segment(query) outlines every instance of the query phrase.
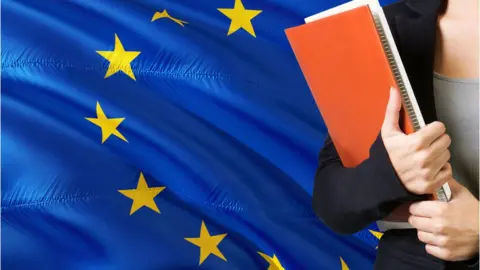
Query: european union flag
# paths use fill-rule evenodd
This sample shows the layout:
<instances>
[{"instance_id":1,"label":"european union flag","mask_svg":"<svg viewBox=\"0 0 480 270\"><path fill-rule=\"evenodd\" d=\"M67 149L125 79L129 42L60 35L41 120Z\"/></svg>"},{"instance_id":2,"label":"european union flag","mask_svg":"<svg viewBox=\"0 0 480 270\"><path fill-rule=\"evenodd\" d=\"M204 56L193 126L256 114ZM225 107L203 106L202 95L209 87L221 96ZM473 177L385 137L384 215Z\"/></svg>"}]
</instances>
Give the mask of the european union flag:
<instances>
[{"instance_id":1,"label":"european union flag","mask_svg":"<svg viewBox=\"0 0 480 270\"><path fill-rule=\"evenodd\" d=\"M327 229L315 216L311 208L311 194L318 153L324 140L326 129L284 33L286 28L303 23L303 18L342 3L338 0L193 0L169 1L141 0L131 1L39 0L23 1L3 0L1 9L2 21L2 266L6 269L126 269L372 269L378 235L374 226L356 235L340 236Z\"/></svg>"}]
</instances>

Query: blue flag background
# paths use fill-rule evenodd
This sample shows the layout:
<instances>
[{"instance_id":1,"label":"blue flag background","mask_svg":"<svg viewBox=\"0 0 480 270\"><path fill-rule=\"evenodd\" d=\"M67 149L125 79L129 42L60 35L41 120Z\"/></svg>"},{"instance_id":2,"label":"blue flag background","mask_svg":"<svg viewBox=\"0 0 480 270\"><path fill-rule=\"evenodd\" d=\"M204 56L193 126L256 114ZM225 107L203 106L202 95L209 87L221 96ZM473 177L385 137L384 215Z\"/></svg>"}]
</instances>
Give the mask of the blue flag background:
<instances>
[{"instance_id":1,"label":"blue flag background","mask_svg":"<svg viewBox=\"0 0 480 270\"><path fill-rule=\"evenodd\" d=\"M284 29L303 23L303 18L342 3L335 0L217 0L59 1L23 1L3 0L1 9L2 25L2 142L2 267L6 269L237 269L372 269L378 240L374 233L375 225L353 236L340 236L325 227L315 216L311 208L311 195L318 153L325 137L326 129L285 36Z\"/></svg>"}]
</instances>

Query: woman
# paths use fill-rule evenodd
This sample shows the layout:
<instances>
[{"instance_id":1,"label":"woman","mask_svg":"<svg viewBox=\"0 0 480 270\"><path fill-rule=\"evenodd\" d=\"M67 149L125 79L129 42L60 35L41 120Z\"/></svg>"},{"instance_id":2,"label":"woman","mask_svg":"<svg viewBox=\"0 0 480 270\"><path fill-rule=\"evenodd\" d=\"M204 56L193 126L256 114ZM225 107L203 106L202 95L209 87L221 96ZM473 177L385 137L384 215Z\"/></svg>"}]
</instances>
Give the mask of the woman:
<instances>
[{"instance_id":1,"label":"woman","mask_svg":"<svg viewBox=\"0 0 480 270\"><path fill-rule=\"evenodd\" d=\"M371 223L385 218L395 209L403 207L409 211L408 221L415 229L387 230L380 241L375 269L401 270L434 269L478 269L478 110L478 79L479 75L478 64L478 0L406 0L384 7L385 13L418 102L427 125L415 134L405 135L398 127L399 113L401 105L400 97L397 91L392 91L381 131L371 149L370 157L356 168L344 168L330 138L327 138L319 156L319 165L315 179L313 202L314 210L327 226L340 233L349 234L359 231ZM452 187L452 200L448 203L424 200L447 181Z\"/></svg>"}]
</instances>

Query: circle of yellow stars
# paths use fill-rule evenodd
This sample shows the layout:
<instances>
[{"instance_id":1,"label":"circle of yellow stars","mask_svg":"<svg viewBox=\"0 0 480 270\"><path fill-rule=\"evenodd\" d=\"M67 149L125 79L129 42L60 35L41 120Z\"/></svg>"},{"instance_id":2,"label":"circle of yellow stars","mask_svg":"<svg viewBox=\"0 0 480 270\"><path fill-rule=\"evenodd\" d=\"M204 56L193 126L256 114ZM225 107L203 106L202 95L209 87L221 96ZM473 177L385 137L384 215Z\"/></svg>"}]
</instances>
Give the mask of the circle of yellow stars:
<instances>
[{"instance_id":1,"label":"circle of yellow stars","mask_svg":"<svg viewBox=\"0 0 480 270\"><path fill-rule=\"evenodd\" d=\"M95 51L101 56L109 62L108 69L103 79L106 79L117 73L121 72L136 82L136 78L132 68L132 62L142 53L139 51L130 51L126 50L118 35L114 33L114 47L113 51ZM132 215L142 208L146 207L159 214L161 213L154 199L158 195L167 187L149 187L142 172L140 172L136 189L132 189L118 190L119 193L132 200L130 215ZM235 0L233 8L218 8L218 11L231 20L227 35L228 36L242 29L254 37L257 37L251 21L263 11L246 9L241 0ZM211 254L225 261L228 261L220 250L218 246L226 237L228 233L213 235L210 234L204 221L202 220L199 237L183 238L187 241L200 248L199 265L201 265ZM86 120L101 128L102 139L100 143L104 143L113 135L123 141L128 143L127 138L117 129L126 118L108 118L105 113L98 100L96 106L96 118L89 117L85 117ZM274 253L271 257L263 252L257 252L268 264L268 270L285 270L278 258ZM166 9L161 12L155 12L151 20L153 22L162 19L167 19L183 27L189 22L181 20L170 15ZM340 257L340 266L342 270L349 270L348 266L342 257ZM373 231L369 231L374 235L380 239L381 233Z\"/></svg>"}]
</instances>

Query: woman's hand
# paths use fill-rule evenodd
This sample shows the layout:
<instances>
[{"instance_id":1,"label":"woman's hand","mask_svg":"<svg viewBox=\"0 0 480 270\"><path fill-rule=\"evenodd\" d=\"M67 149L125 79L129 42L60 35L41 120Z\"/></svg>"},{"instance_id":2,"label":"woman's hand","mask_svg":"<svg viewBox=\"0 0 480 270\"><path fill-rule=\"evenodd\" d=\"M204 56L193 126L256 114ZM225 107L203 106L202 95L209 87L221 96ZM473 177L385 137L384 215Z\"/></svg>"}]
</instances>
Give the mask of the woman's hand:
<instances>
[{"instance_id":1,"label":"woman's hand","mask_svg":"<svg viewBox=\"0 0 480 270\"><path fill-rule=\"evenodd\" d=\"M418 230L418 239L426 244L426 251L430 254L441 259L449 261L457 261L468 260L478 254L479 250L479 201L464 187L453 179L449 182L452 192L452 200L448 202L434 201L424 201L415 203L411 205L409 210L411 214L408 221L412 226Z\"/></svg>"},{"instance_id":2,"label":"woman's hand","mask_svg":"<svg viewBox=\"0 0 480 270\"><path fill-rule=\"evenodd\" d=\"M399 126L399 118L401 106L401 99L399 91L392 88L390 92L390 98L387 107L385 118L381 132L382 138L392 164L400 179L405 188L411 192L418 195L425 194L432 194L452 177L452 173L451 168L448 162L450 155L448 148L451 142L450 138L445 132L445 126L439 122L434 122L427 125L417 132L408 135L402 132Z\"/></svg>"}]
</instances>

